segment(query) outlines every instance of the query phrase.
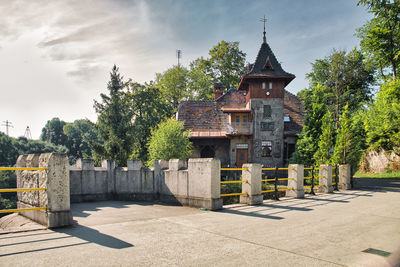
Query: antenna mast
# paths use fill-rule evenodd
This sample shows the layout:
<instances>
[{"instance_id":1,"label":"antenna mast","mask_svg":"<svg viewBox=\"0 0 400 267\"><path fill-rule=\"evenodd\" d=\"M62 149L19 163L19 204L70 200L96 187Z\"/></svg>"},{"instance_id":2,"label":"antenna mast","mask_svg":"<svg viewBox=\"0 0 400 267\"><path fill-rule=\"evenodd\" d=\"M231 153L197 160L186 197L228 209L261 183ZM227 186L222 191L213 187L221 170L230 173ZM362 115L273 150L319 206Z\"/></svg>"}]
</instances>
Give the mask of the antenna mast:
<instances>
[{"instance_id":1,"label":"antenna mast","mask_svg":"<svg viewBox=\"0 0 400 267\"><path fill-rule=\"evenodd\" d=\"M32 139L32 137L31 132L29 127L28 125L25 131L24 136L25 137L30 140Z\"/></svg>"},{"instance_id":2,"label":"antenna mast","mask_svg":"<svg viewBox=\"0 0 400 267\"><path fill-rule=\"evenodd\" d=\"M5 122L4 120L2 126L5 126L6 128L6 134L9 135L9 128L14 128L11 122L7 120Z\"/></svg>"},{"instance_id":3,"label":"antenna mast","mask_svg":"<svg viewBox=\"0 0 400 267\"><path fill-rule=\"evenodd\" d=\"M182 56L182 50L178 49L180 50L176 50L176 54L178 61L178 66L180 66L180 60Z\"/></svg>"}]
</instances>

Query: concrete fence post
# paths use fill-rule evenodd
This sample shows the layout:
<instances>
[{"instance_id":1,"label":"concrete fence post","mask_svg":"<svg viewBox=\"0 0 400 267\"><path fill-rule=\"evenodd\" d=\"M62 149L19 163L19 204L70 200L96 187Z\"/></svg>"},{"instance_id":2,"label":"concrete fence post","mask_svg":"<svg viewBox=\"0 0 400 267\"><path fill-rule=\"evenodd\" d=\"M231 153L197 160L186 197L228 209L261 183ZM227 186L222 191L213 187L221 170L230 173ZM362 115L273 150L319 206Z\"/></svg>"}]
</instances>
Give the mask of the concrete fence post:
<instances>
[{"instance_id":1,"label":"concrete fence post","mask_svg":"<svg viewBox=\"0 0 400 267\"><path fill-rule=\"evenodd\" d=\"M343 165L339 165L339 188L344 189L346 190L351 189L351 165L347 164Z\"/></svg>"},{"instance_id":2,"label":"concrete fence post","mask_svg":"<svg viewBox=\"0 0 400 267\"><path fill-rule=\"evenodd\" d=\"M332 181L332 166L330 165L324 164L326 165L320 165L319 176L319 183L321 186L321 192L326 193L331 193L333 192Z\"/></svg>"},{"instance_id":3,"label":"concrete fence post","mask_svg":"<svg viewBox=\"0 0 400 267\"><path fill-rule=\"evenodd\" d=\"M262 168L261 164L245 164L241 167L248 170L242 170L242 180L248 182L242 184L242 193L247 193L247 195L240 195L240 203L251 205L258 205L263 203L263 196L261 193L261 186L262 172L261 168Z\"/></svg>"},{"instance_id":4,"label":"concrete fence post","mask_svg":"<svg viewBox=\"0 0 400 267\"><path fill-rule=\"evenodd\" d=\"M220 184L220 174L221 164L219 159L209 158L190 158L188 164L188 185L189 205L196 207L206 208L210 210L214 210L221 209L223 202L220 196L221 187Z\"/></svg>"},{"instance_id":5,"label":"concrete fence post","mask_svg":"<svg viewBox=\"0 0 400 267\"><path fill-rule=\"evenodd\" d=\"M77 167L82 169L82 194L85 195L91 195L95 194L96 182L95 175L94 160L92 159L78 159L76 163Z\"/></svg>"},{"instance_id":6,"label":"concrete fence post","mask_svg":"<svg viewBox=\"0 0 400 267\"><path fill-rule=\"evenodd\" d=\"M46 171L22 171L17 173L18 177L18 188L46 188L46 191L24 192L18 196L18 208L48 207L44 212L43 210L27 211L21 212L22 215L42 224L50 228L72 225L72 215L70 209L70 183L68 159L66 154L56 153L44 153L46 154L30 155L26 157L18 157L17 166L22 167L33 167L46 168Z\"/></svg>"},{"instance_id":7,"label":"concrete fence post","mask_svg":"<svg viewBox=\"0 0 400 267\"><path fill-rule=\"evenodd\" d=\"M112 195L116 193L115 173L116 164L114 160L103 160L102 163L102 168L108 169L107 170L107 193L108 195Z\"/></svg>"},{"instance_id":8,"label":"concrete fence post","mask_svg":"<svg viewBox=\"0 0 400 267\"><path fill-rule=\"evenodd\" d=\"M292 178L292 180L288 180L288 183L287 188L292 190L287 190L286 192L286 196L294 197L299 198L304 198L304 165L300 164L291 164L287 167L289 168L288 173L288 178Z\"/></svg>"}]
</instances>

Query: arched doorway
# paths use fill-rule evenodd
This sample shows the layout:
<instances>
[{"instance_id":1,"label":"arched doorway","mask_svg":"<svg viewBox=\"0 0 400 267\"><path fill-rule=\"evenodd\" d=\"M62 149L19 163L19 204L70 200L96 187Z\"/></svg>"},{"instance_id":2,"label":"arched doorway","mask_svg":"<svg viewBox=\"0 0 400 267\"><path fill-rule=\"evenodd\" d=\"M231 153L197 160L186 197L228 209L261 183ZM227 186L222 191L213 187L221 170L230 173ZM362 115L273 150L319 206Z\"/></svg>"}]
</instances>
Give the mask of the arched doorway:
<instances>
[{"instance_id":1,"label":"arched doorway","mask_svg":"<svg viewBox=\"0 0 400 267\"><path fill-rule=\"evenodd\" d=\"M203 158L213 158L215 157L215 153L214 149L210 146L205 146L201 149L200 153L200 157Z\"/></svg>"}]
</instances>

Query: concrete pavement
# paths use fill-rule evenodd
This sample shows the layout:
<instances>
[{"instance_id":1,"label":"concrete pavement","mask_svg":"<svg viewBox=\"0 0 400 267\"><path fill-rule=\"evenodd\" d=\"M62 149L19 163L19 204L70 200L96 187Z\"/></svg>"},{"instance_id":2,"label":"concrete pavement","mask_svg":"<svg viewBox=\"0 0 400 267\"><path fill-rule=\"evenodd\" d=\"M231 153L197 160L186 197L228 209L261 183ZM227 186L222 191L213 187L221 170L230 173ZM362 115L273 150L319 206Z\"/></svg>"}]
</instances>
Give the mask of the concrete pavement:
<instances>
[{"instance_id":1,"label":"concrete pavement","mask_svg":"<svg viewBox=\"0 0 400 267\"><path fill-rule=\"evenodd\" d=\"M343 191L332 194L322 194L312 197L306 194L306 199L298 199L288 198L278 202L266 201L261 206L231 206L219 212L202 211L198 209L149 203L113 202L97 202L76 204L72 205L75 227L0 235L0 266L40 265L45 266L134 266L160 265L211 266L243 265L284 266L385 266L388 260L395 260L396 253L400 248L400 180L380 181L384 186L366 183L357 179L356 184L360 190ZM361 251L370 248L380 250L394 254L391 259Z\"/></svg>"}]
</instances>

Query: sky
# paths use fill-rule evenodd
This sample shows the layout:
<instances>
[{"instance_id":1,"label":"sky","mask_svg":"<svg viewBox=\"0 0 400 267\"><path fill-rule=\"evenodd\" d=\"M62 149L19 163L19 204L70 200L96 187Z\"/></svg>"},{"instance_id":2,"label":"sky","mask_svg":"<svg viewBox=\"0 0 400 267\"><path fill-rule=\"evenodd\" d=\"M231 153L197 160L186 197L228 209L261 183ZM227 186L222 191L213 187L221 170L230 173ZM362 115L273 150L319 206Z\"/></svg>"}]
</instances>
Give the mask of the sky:
<instances>
[{"instance_id":1,"label":"sky","mask_svg":"<svg viewBox=\"0 0 400 267\"><path fill-rule=\"evenodd\" d=\"M23 136L28 125L33 138L38 140L42 129L48 120L57 117L67 122L85 118L95 122L97 117L93 107L94 100L100 100L100 93L106 93L111 69L115 63L124 77L142 83L154 80L156 73L161 73L177 63L176 50L182 49L182 64L187 67L191 61L202 56L207 58L208 50L222 40L239 42L240 49L247 54L246 61L253 63L262 42L263 23L259 20L265 15L267 19L266 30L267 41L285 71L295 74L296 78L285 88L294 94L308 86L305 74L311 71L311 62L327 56L335 49L352 50L359 42L354 32L372 16L361 6L357 6L357 0L258 0L251 1L233 0L149 0L65 0L61 1L41 0L0 0L0 117L0 131L7 132L3 121L11 121L13 126L9 131L9 135L14 137Z\"/></svg>"}]
</instances>

